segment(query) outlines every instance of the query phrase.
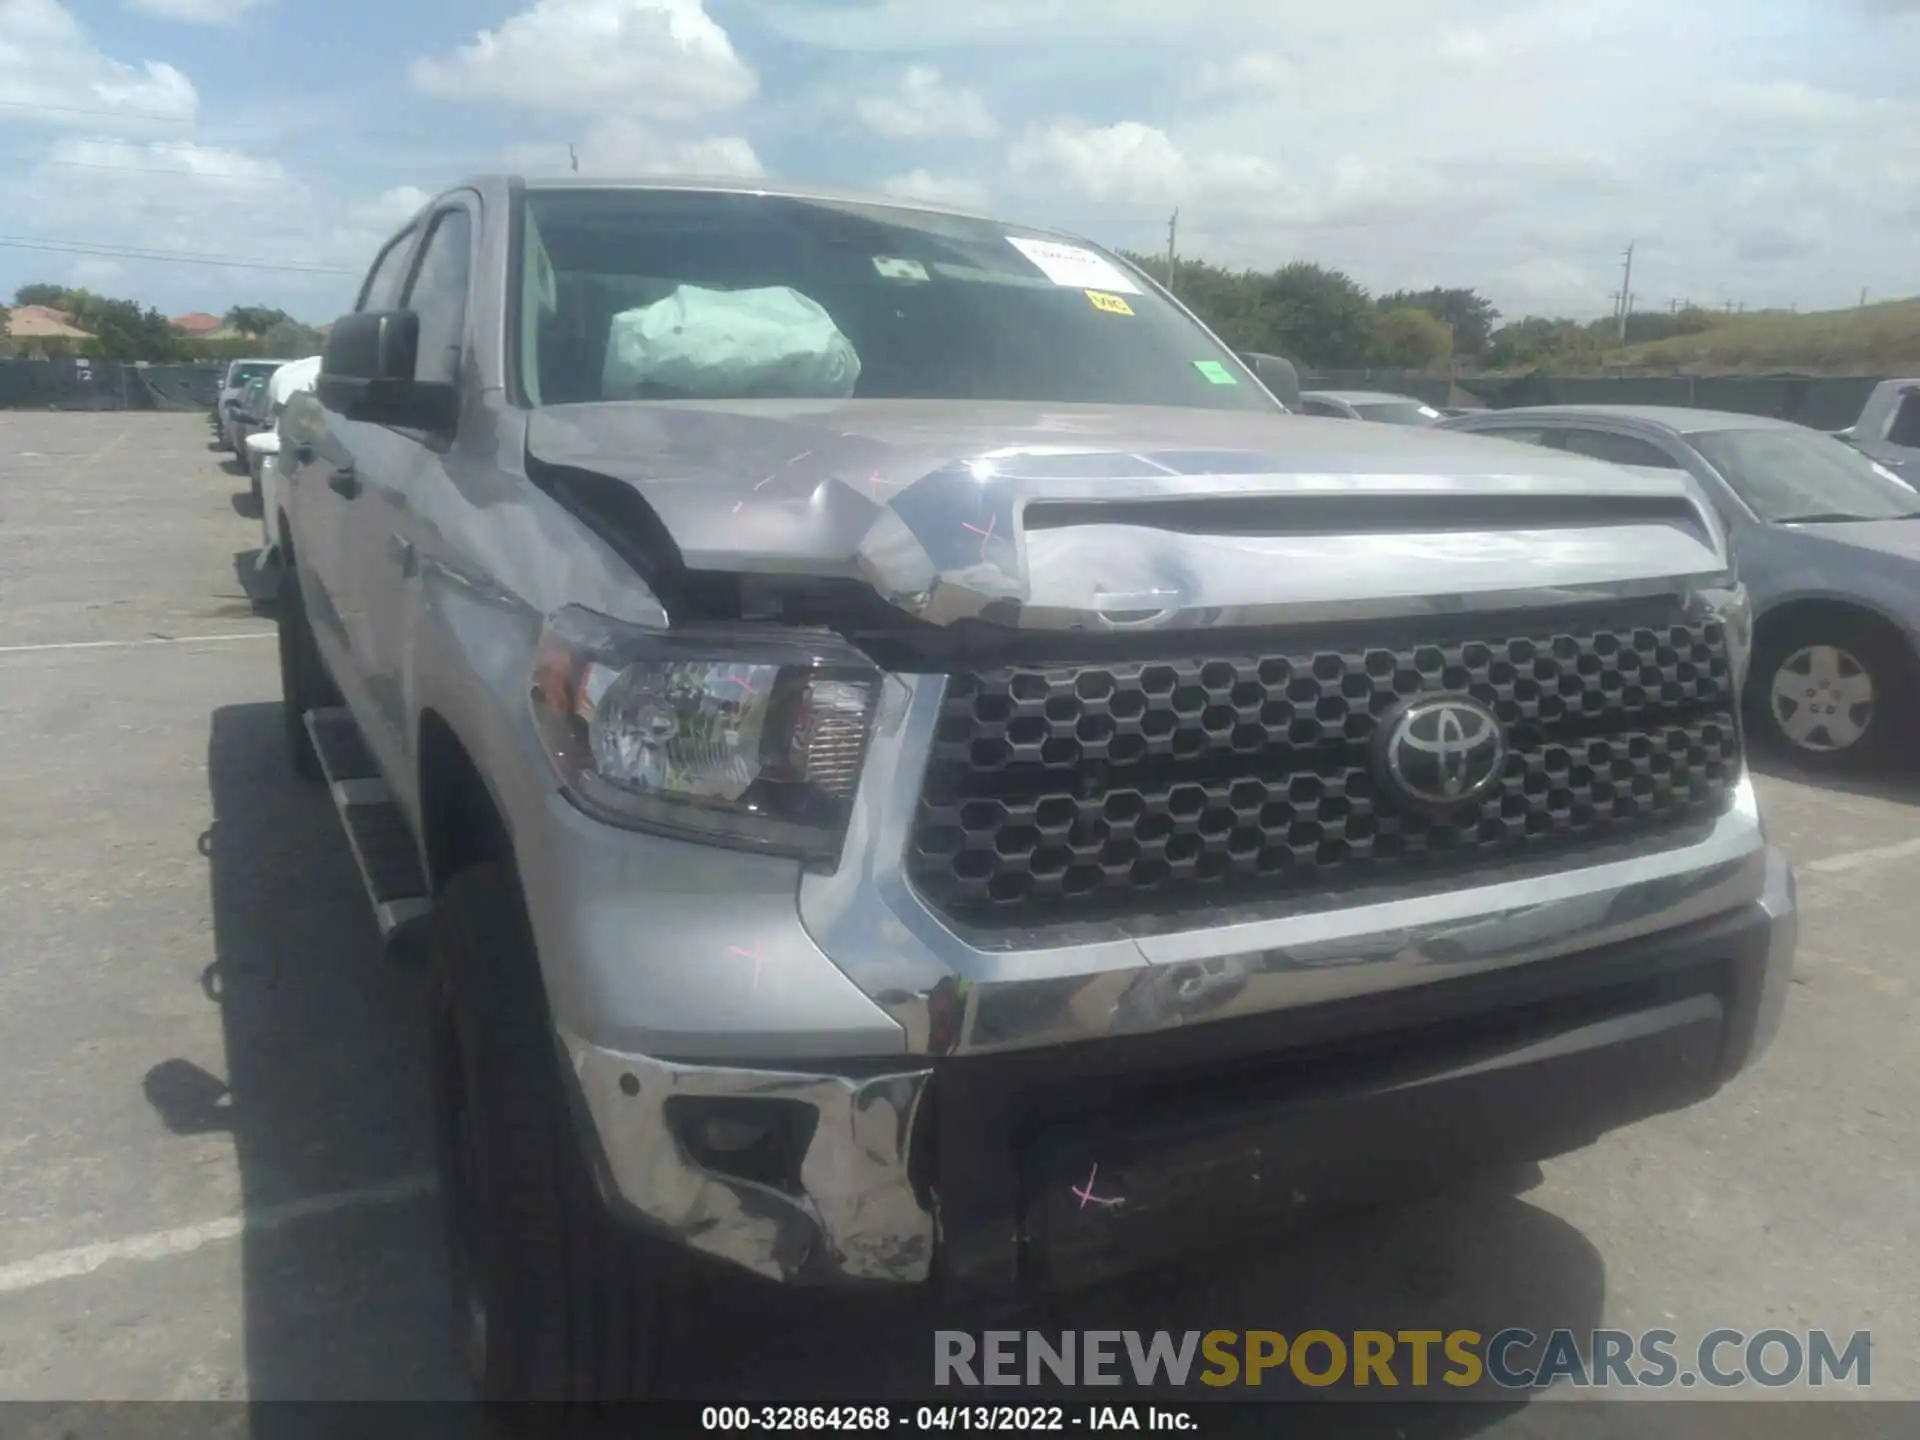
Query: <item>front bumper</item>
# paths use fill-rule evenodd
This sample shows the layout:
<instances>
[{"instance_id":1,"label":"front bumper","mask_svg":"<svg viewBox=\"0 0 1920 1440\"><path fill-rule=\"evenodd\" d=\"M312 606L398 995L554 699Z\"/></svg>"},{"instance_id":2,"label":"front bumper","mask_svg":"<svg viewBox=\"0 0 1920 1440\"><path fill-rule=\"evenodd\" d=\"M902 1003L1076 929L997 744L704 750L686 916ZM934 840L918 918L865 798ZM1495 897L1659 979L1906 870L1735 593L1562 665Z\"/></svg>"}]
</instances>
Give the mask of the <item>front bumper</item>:
<instances>
[{"instance_id":1,"label":"front bumper","mask_svg":"<svg viewBox=\"0 0 1920 1440\"><path fill-rule=\"evenodd\" d=\"M786 1070L666 1061L601 1047L560 1033L606 1199L629 1220L767 1277L805 1283L945 1283L993 1292L1079 1283L1258 1228L1423 1186L1475 1167L1562 1153L1622 1124L1702 1099L1755 1058L1777 1031L1797 940L1796 891L1783 855L1767 849L1761 898L1713 916L1556 958L1323 1003L1043 1047ZM685 1137L685 1107L716 1101L780 1105L807 1118L785 1172L748 1179L696 1158Z\"/></svg>"}]
</instances>

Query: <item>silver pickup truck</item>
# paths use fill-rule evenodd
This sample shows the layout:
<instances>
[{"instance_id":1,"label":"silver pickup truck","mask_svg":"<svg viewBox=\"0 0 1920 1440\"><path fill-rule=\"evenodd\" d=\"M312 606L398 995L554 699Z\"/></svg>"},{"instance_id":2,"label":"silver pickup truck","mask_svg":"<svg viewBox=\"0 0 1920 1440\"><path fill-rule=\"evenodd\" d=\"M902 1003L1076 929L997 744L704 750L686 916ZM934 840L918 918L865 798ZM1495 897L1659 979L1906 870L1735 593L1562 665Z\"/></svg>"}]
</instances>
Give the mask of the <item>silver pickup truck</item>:
<instances>
[{"instance_id":1,"label":"silver pickup truck","mask_svg":"<svg viewBox=\"0 0 1920 1440\"><path fill-rule=\"evenodd\" d=\"M285 424L281 656L293 768L329 783L384 933L431 965L434 1082L458 1324L484 1395L600 1397L647 1393L663 1317L701 1277L1010 1297L1066 1287L1512 1160L1545 1157L1710 1093L1751 1060L1777 1027L1797 933L1793 879L1758 815L1736 706L1751 629L1718 519L1692 482L1464 436L1299 417L1144 272L1082 240L966 214L814 192L484 178L441 195L387 244Z\"/></svg>"}]
</instances>

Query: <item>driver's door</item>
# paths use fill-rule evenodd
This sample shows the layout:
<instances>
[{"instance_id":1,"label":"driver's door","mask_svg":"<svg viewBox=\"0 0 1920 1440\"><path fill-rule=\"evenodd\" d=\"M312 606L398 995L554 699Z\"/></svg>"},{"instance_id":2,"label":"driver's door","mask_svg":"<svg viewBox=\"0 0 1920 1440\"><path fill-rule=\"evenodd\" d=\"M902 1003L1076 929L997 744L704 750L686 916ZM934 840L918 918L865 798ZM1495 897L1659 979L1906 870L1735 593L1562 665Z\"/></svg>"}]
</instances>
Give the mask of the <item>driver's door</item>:
<instances>
[{"instance_id":1,"label":"driver's door","mask_svg":"<svg viewBox=\"0 0 1920 1440\"><path fill-rule=\"evenodd\" d=\"M365 680L360 662L367 649L364 606L357 592L357 566L351 551L352 509L361 489L349 421L325 405L315 393L316 417L311 436L283 461L283 474L288 478L295 565L304 606L329 670L358 715L368 713ZM417 226L409 226L384 247L363 287L355 311L395 309L418 236Z\"/></svg>"}]
</instances>

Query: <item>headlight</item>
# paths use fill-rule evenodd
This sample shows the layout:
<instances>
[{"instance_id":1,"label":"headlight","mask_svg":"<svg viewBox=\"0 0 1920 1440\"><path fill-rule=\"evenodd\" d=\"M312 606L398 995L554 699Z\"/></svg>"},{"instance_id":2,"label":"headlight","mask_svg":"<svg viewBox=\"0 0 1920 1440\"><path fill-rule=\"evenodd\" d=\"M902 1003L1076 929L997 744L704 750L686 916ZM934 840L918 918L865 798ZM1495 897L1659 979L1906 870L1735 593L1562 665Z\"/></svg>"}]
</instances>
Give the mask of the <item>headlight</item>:
<instances>
[{"instance_id":1,"label":"headlight","mask_svg":"<svg viewBox=\"0 0 1920 1440\"><path fill-rule=\"evenodd\" d=\"M824 860L837 858L869 738L881 677L869 661L833 634L744 626L645 630L572 606L549 619L538 648L531 692L536 723L567 792L584 810L608 821L708 842Z\"/></svg>"}]
</instances>

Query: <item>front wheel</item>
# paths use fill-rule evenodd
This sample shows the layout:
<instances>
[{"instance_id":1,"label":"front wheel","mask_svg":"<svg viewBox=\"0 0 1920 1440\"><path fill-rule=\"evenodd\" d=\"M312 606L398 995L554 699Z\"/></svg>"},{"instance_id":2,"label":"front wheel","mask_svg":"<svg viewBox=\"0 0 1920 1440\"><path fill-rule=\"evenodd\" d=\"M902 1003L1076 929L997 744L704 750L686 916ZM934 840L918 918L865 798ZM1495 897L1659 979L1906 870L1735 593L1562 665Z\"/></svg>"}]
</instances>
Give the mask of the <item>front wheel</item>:
<instances>
[{"instance_id":1,"label":"front wheel","mask_svg":"<svg viewBox=\"0 0 1920 1440\"><path fill-rule=\"evenodd\" d=\"M593 1183L566 1099L531 936L515 877L505 865L484 863L455 875L435 901L431 970L431 1015L436 1136L457 1330L472 1378L484 1401L605 1401L645 1398L653 1386L655 1356L667 1313L680 1288L678 1255L661 1242L623 1228L608 1213Z\"/></svg>"},{"instance_id":2,"label":"front wheel","mask_svg":"<svg viewBox=\"0 0 1920 1440\"><path fill-rule=\"evenodd\" d=\"M1776 750L1808 768L1829 771L1855 771L1888 763L1913 711L1914 663L1894 639L1861 622L1827 621L1798 622L1765 639L1758 648L1749 685L1749 716L1760 737Z\"/></svg>"}]
</instances>

